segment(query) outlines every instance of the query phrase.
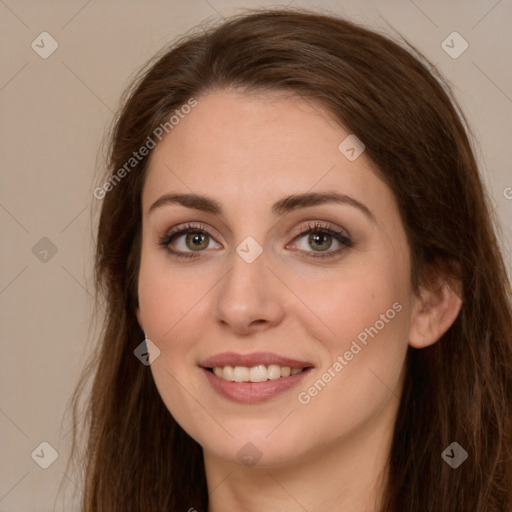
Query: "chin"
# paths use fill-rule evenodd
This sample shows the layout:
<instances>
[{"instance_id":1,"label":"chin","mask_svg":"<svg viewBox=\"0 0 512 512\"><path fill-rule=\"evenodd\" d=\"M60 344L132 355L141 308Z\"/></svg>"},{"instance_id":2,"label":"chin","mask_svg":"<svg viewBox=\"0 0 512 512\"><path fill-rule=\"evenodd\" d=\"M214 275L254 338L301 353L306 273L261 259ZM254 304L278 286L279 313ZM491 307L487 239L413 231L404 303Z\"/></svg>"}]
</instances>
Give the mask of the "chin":
<instances>
[{"instance_id":1,"label":"chin","mask_svg":"<svg viewBox=\"0 0 512 512\"><path fill-rule=\"evenodd\" d=\"M308 448L295 439L290 438L290 436L277 436L273 439L265 439L265 435L256 435L252 436L247 434L238 436L221 445L215 444L214 439L213 442L200 443L203 447L205 458L209 454L216 458L222 459L228 463L250 467L265 469L277 468L300 462L304 458L307 456Z\"/></svg>"}]
</instances>

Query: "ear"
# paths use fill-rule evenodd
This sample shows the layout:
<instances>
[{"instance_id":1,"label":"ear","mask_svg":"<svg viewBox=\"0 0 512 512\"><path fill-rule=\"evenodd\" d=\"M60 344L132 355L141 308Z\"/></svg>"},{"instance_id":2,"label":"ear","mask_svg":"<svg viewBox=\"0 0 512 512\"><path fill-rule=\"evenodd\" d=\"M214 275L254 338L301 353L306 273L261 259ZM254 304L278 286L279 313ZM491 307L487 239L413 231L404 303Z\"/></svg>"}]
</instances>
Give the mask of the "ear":
<instances>
[{"instance_id":1,"label":"ear","mask_svg":"<svg viewBox=\"0 0 512 512\"><path fill-rule=\"evenodd\" d=\"M140 308L138 305L135 310L138 323L143 332L144 330Z\"/></svg>"},{"instance_id":2,"label":"ear","mask_svg":"<svg viewBox=\"0 0 512 512\"><path fill-rule=\"evenodd\" d=\"M424 348L433 344L439 340L445 332L449 329L456 319L461 309L462 301L457 293L454 289L453 283L449 283L445 278L436 277L428 288L423 288L420 292L419 296L415 297L414 302L415 302L409 335L409 345L418 349Z\"/></svg>"}]
</instances>

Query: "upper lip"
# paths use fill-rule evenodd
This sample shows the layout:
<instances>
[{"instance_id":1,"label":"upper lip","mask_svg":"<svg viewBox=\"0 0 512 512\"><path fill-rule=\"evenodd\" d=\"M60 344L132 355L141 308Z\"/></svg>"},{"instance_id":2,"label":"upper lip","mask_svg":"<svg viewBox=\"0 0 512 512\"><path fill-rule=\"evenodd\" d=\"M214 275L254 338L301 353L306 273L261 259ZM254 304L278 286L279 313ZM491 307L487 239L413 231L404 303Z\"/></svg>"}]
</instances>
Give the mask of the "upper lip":
<instances>
[{"instance_id":1,"label":"upper lip","mask_svg":"<svg viewBox=\"0 0 512 512\"><path fill-rule=\"evenodd\" d=\"M227 352L215 355L208 358L199 363L199 367L210 368L228 366L234 366L253 367L260 364L269 365L274 364L282 367L299 368L303 368L312 367L311 363L277 355L269 352L260 352L249 354L240 354L233 352Z\"/></svg>"}]
</instances>

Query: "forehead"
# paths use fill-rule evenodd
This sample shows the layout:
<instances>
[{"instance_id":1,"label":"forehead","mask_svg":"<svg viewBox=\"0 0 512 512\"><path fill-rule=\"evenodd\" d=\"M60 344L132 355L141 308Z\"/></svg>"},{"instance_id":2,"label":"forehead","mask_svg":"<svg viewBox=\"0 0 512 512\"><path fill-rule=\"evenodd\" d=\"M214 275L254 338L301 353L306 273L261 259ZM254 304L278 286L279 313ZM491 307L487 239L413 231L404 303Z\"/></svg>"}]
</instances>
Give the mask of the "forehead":
<instances>
[{"instance_id":1,"label":"forehead","mask_svg":"<svg viewBox=\"0 0 512 512\"><path fill-rule=\"evenodd\" d=\"M163 139L152 152L143 197L144 204L157 198L158 194L175 191L201 193L229 197L230 201L246 201L273 202L283 195L325 189L367 197L390 196L390 192L377 174L364 153L352 162L340 151L339 146L350 134L321 103L279 93L247 94L223 89L197 98L198 103Z\"/></svg>"}]
</instances>

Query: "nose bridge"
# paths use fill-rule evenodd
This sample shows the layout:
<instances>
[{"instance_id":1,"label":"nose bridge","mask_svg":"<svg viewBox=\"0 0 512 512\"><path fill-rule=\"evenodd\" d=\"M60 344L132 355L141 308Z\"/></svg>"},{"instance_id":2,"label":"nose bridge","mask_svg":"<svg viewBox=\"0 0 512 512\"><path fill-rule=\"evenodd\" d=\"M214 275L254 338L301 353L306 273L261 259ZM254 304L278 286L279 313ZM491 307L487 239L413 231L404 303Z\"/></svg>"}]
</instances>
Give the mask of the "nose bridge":
<instances>
[{"instance_id":1,"label":"nose bridge","mask_svg":"<svg viewBox=\"0 0 512 512\"><path fill-rule=\"evenodd\" d=\"M267 280L268 268L267 270L268 258L262 252L257 256L252 252L253 250L246 242L242 242L237 248L236 252L231 259L231 270L228 275L228 280L229 288L236 293L238 289L245 290L253 289L256 293L252 295L254 296L259 292L259 285L265 288L264 284Z\"/></svg>"},{"instance_id":2,"label":"nose bridge","mask_svg":"<svg viewBox=\"0 0 512 512\"><path fill-rule=\"evenodd\" d=\"M267 256L262 250L257 248L251 240L244 240L233 253L230 260L230 270L222 281L217 289L215 300L215 312L216 320L229 325L237 331L247 331L255 326L274 325L283 319L283 302L279 297L282 291L276 284L271 282L272 274L267 267L269 263Z\"/></svg>"}]
</instances>

